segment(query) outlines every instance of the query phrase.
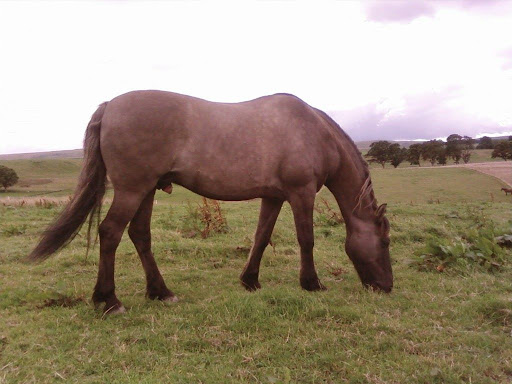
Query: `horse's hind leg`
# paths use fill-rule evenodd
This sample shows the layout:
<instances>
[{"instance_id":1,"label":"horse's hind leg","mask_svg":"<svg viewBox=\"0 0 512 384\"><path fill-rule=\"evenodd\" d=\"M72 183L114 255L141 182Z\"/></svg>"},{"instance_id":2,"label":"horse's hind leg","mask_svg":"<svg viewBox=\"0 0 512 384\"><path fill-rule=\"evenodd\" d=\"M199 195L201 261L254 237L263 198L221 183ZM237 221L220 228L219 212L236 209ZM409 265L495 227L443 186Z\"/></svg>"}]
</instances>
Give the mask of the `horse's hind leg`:
<instances>
[{"instance_id":1,"label":"horse's hind leg","mask_svg":"<svg viewBox=\"0 0 512 384\"><path fill-rule=\"evenodd\" d=\"M313 214L315 194L316 191L312 188L304 188L290 195L289 202L293 212L298 241L300 246L301 261L300 276L300 283L303 289L310 291L321 290L326 290L325 286L319 281L313 259L314 236L313 229Z\"/></svg>"},{"instance_id":2,"label":"horse's hind leg","mask_svg":"<svg viewBox=\"0 0 512 384\"><path fill-rule=\"evenodd\" d=\"M261 207L258 225L255 236L254 244L250 252L249 258L241 275L240 276L240 280L242 284L247 290L252 291L261 288L258 280L260 264L263 253L270 240L273 229L283 203L281 200L269 199L264 198L261 203Z\"/></svg>"},{"instance_id":3,"label":"horse's hind leg","mask_svg":"<svg viewBox=\"0 0 512 384\"><path fill-rule=\"evenodd\" d=\"M177 297L168 289L161 275L151 250L151 239L150 226L155 192L154 188L144 199L135 215L130 223L128 233L132 241L136 248L140 258L146 275L147 287L147 296L151 299L157 299L170 302L177 301Z\"/></svg>"},{"instance_id":4,"label":"horse's hind leg","mask_svg":"<svg viewBox=\"0 0 512 384\"><path fill-rule=\"evenodd\" d=\"M92 299L96 307L101 303L105 302L104 313L119 313L125 311L121 303L117 298L115 294L114 273L115 253L127 224L132 219L144 197L145 193L137 193L121 191L116 191L114 197L112 204L105 218L99 227L100 245L100 255L98 277Z\"/></svg>"}]
</instances>

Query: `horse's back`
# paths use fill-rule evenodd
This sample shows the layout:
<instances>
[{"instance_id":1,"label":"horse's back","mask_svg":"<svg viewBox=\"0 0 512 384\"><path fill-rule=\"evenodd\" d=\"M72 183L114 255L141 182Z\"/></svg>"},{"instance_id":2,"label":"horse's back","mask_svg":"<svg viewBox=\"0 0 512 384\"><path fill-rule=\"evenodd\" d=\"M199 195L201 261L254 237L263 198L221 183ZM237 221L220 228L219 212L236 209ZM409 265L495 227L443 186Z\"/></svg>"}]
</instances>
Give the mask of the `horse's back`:
<instances>
[{"instance_id":1,"label":"horse's back","mask_svg":"<svg viewBox=\"0 0 512 384\"><path fill-rule=\"evenodd\" d=\"M318 116L311 107L295 96L284 94L279 94L239 103L217 103L175 93L159 91L135 91L120 96L109 102L102 123L101 141L102 153L113 182L124 183L127 169L131 170L132 175L150 181L170 173L177 183L202 194L212 191L211 197L230 199L240 199L256 197L266 191L278 191L284 185L301 185L322 177L329 171L325 156L334 149L328 126Z\"/></svg>"}]
</instances>

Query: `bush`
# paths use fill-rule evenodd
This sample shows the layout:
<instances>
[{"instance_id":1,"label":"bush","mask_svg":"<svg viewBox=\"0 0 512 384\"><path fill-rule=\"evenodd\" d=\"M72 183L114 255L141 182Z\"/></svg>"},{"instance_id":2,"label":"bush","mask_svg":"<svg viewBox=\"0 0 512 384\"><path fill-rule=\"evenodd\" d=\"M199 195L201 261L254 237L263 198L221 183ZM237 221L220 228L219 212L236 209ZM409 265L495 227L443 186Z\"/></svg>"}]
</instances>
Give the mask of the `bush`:
<instances>
[{"instance_id":1,"label":"bush","mask_svg":"<svg viewBox=\"0 0 512 384\"><path fill-rule=\"evenodd\" d=\"M183 218L182 233L185 237L194 237L200 234L202 238L206 238L215 233L226 233L229 228L227 224L227 221L222 211L219 201L215 200L211 200L203 197L201 203L194 206L189 203L187 207L187 215Z\"/></svg>"}]
</instances>

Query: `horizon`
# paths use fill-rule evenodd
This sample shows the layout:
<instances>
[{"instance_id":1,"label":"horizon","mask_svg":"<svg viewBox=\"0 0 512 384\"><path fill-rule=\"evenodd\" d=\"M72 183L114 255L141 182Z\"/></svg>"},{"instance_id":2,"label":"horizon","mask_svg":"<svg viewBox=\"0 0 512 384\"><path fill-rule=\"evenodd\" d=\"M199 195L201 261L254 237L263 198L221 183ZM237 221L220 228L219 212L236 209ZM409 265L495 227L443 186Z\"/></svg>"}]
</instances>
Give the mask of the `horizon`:
<instances>
[{"instance_id":1,"label":"horizon","mask_svg":"<svg viewBox=\"0 0 512 384\"><path fill-rule=\"evenodd\" d=\"M5 155L5 156L14 155L44 154L45 153L59 152L74 151L83 150L83 146L78 148L72 148L53 150L47 150L28 152L0 153L0 156ZM423 139L414 139L410 140L400 139L390 139L385 141L402 143L405 142L416 142L421 143L426 142L430 140L440 140L446 142L446 137L441 138ZM477 137L472 137L472 139L478 140L485 136L492 138L492 139L501 138L505 139L509 134L504 135L498 134L494 134L494 136L480 135ZM353 142L359 147L358 144L370 142L371 143L379 141L383 141L386 139L371 139L367 140L362 140Z\"/></svg>"},{"instance_id":2,"label":"horizon","mask_svg":"<svg viewBox=\"0 0 512 384\"><path fill-rule=\"evenodd\" d=\"M355 142L384 140L407 141L446 137L453 133L474 137L512 136L512 45L508 38L512 33L512 2L500 0L419 1L358 1L305 3L301 2L182 2L93 1L75 2L0 2L0 31L10 38L2 43L5 56L13 59L0 62L0 103L4 109L0 117L0 154L34 153L80 148L86 126L97 104L133 89L162 89L215 101L236 102L278 92L292 93L330 114Z\"/></svg>"}]
</instances>

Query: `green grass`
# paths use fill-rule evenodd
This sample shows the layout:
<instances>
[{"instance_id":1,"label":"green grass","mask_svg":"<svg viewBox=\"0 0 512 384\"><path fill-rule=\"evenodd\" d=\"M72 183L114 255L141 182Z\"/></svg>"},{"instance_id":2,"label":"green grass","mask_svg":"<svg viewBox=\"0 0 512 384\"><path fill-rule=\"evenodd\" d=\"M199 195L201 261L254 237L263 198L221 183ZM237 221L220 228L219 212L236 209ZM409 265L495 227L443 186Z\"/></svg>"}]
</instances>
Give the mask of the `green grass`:
<instances>
[{"instance_id":1,"label":"green grass","mask_svg":"<svg viewBox=\"0 0 512 384\"><path fill-rule=\"evenodd\" d=\"M121 316L104 317L89 301L97 271L98 247L85 259L85 238L83 232L69 246L46 262L34 265L23 262L42 230L62 208L12 207L0 206L0 382L53 382L114 383L118 382L175 383L507 383L512 380L512 268L510 251L506 251L509 262L499 272L487 273L476 270L464 274L424 272L410 266L410 258L432 237L453 238L475 226L481 216L504 228L512 226L512 199L498 194L501 184L496 179L465 169L411 170L373 169L372 175L379 202L389 202L395 287L391 296L364 291L343 249L344 226L329 226L322 220L315 220L315 259L321 280L329 288L327 292L311 293L301 290L298 281L299 258L290 206L284 205L273 236L274 249L268 248L263 259L260 281L264 289L248 294L237 282L256 228L259 201L221 203L231 230L205 239L183 237L180 233L188 202L196 204L200 198L177 186L171 196L157 191L153 220L153 250L168 286L178 295L181 301L170 307L144 298L145 278L135 250L125 234L117 253L116 290L129 312ZM320 194L333 202L326 189ZM59 179L48 170L47 178ZM25 164L29 178L32 165Z\"/></svg>"},{"instance_id":2,"label":"green grass","mask_svg":"<svg viewBox=\"0 0 512 384\"><path fill-rule=\"evenodd\" d=\"M498 180L473 170L462 168L438 168L434 169L412 168L401 169L385 168L372 169L372 179L375 186L375 191L379 201L391 203L403 203L407 202L416 204L445 202L449 203L483 201L508 202L512 201L500 189L507 186Z\"/></svg>"}]
</instances>

